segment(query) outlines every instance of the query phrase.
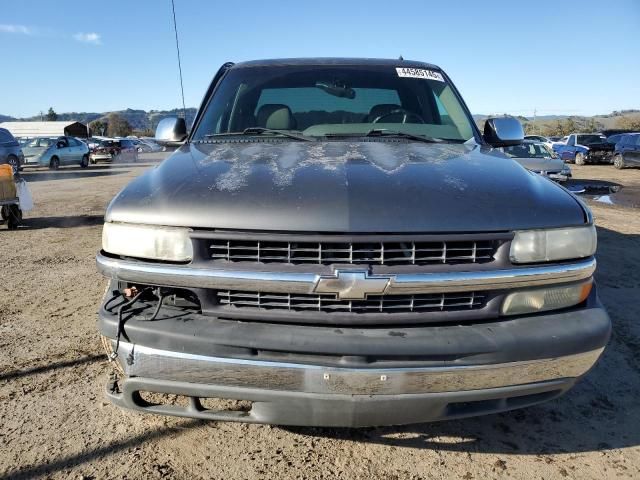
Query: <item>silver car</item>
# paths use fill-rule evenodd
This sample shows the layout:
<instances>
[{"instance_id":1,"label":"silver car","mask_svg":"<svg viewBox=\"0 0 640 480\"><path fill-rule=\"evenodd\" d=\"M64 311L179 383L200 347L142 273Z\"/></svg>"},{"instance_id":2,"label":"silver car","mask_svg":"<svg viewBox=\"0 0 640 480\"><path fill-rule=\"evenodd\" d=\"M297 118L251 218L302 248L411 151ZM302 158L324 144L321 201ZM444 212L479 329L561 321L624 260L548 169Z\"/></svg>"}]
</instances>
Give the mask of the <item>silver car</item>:
<instances>
[{"instance_id":1,"label":"silver car","mask_svg":"<svg viewBox=\"0 0 640 480\"><path fill-rule=\"evenodd\" d=\"M32 138L23 142L22 147L24 154L25 160L24 162L25 166L38 166L38 160L43 153L53 144L56 142L56 138Z\"/></svg>"},{"instance_id":2,"label":"silver car","mask_svg":"<svg viewBox=\"0 0 640 480\"><path fill-rule=\"evenodd\" d=\"M564 182L572 175L570 167L550 148L546 144L539 142L526 141L521 144L507 147L503 147L504 153L515 160L529 170L547 176L553 180L560 182Z\"/></svg>"},{"instance_id":3,"label":"silver car","mask_svg":"<svg viewBox=\"0 0 640 480\"><path fill-rule=\"evenodd\" d=\"M70 165L79 165L83 168L87 167L89 163L89 149L86 144L72 137L66 136L62 136L54 139L46 138L35 139L25 147L26 164L30 165L45 166L55 170L61 166Z\"/></svg>"}]
</instances>

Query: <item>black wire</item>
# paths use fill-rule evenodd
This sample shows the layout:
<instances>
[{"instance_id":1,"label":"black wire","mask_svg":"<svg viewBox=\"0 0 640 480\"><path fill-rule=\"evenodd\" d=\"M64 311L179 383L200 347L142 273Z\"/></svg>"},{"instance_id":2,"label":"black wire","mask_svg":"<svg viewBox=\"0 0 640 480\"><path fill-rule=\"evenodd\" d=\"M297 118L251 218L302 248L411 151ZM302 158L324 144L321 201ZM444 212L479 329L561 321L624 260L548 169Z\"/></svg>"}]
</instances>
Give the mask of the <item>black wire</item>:
<instances>
[{"instance_id":1,"label":"black wire","mask_svg":"<svg viewBox=\"0 0 640 480\"><path fill-rule=\"evenodd\" d=\"M181 65L180 52L178 38L177 26L175 12L175 7L174 0L171 0L173 17L173 22L178 61L179 72L181 91L183 107L183 114L186 123L186 108L184 96L183 81Z\"/></svg>"},{"instance_id":2,"label":"black wire","mask_svg":"<svg viewBox=\"0 0 640 480\"><path fill-rule=\"evenodd\" d=\"M123 318L124 309L129 307L136 303L143 294L151 290L152 290L151 286L142 290L138 293L130 300L120 306L118 310L118 326L116 342L116 346L111 356L112 360L116 358L118 354L119 347L121 335L124 333L124 316Z\"/></svg>"},{"instance_id":3,"label":"black wire","mask_svg":"<svg viewBox=\"0 0 640 480\"><path fill-rule=\"evenodd\" d=\"M119 299L123 299L125 304L126 300L126 298L119 290L116 290L112 291L112 298L107 301L104 306L104 308L107 312L111 312L114 308L119 306L123 304L122 303L117 305L111 306L110 305L114 300Z\"/></svg>"},{"instance_id":4,"label":"black wire","mask_svg":"<svg viewBox=\"0 0 640 480\"><path fill-rule=\"evenodd\" d=\"M160 311L163 304L163 302L167 295L161 294L157 296L159 296L159 300L155 310L154 311L153 315L149 318L148 317L147 321L152 321L156 319Z\"/></svg>"}]
</instances>

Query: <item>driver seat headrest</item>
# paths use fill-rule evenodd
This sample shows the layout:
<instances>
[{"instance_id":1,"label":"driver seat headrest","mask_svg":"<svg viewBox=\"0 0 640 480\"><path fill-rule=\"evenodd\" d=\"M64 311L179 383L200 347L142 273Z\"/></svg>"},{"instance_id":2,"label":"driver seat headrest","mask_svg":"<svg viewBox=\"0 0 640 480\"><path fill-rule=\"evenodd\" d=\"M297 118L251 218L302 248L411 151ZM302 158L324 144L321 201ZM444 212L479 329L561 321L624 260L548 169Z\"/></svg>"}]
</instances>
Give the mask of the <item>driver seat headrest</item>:
<instances>
[{"instance_id":1,"label":"driver seat headrest","mask_svg":"<svg viewBox=\"0 0 640 480\"><path fill-rule=\"evenodd\" d=\"M264 104L259 109L256 116L256 122L259 127L280 130L290 130L296 128L296 121L289 107L283 104Z\"/></svg>"}]
</instances>

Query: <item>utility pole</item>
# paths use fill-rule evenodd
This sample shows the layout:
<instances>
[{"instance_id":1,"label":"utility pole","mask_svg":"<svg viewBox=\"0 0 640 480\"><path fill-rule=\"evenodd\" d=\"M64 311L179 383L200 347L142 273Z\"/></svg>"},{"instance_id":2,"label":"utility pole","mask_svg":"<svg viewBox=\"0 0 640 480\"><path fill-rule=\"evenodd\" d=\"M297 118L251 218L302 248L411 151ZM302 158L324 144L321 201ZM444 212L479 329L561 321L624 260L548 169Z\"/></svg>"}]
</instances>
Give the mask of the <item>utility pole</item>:
<instances>
[{"instance_id":1,"label":"utility pole","mask_svg":"<svg viewBox=\"0 0 640 480\"><path fill-rule=\"evenodd\" d=\"M40 111L40 121L43 121L43 111Z\"/></svg>"},{"instance_id":2,"label":"utility pole","mask_svg":"<svg viewBox=\"0 0 640 480\"><path fill-rule=\"evenodd\" d=\"M536 133L538 133L536 126L536 117L537 111L535 107L534 106L533 118L533 131Z\"/></svg>"}]
</instances>

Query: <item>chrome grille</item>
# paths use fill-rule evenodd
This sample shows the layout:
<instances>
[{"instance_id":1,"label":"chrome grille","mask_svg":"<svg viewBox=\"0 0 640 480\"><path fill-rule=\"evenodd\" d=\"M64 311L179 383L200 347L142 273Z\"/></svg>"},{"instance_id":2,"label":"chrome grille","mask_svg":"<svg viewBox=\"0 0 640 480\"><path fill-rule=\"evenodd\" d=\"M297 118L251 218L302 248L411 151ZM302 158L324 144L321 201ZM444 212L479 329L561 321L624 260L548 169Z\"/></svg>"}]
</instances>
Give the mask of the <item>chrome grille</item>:
<instances>
[{"instance_id":1,"label":"chrome grille","mask_svg":"<svg viewBox=\"0 0 640 480\"><path fill-rule=\"evenodd\" d=\"M339 300L333 295L303 294L289 294L225 290L216 292L219 304L229 307L261 309L270 310L330 312L361 313L396 313L419 312L434 312L479 309L483 307L487 297L481 293L471 292L436 294L404 295L370 295L364 300Z\"/></svg>"},{"instance_id":2,"label":"chrome grille","mask_svg":"<svg viewBox=\"0 0 640 480\"><path fill-rule=\"evenodd\" d=\"M345 264L410 265L470 263L484 263L493 259L497 246L496 242L492 240L469 241L465 240L446 241L368 242L304 242L216 239L210 241L209 248L212 259L234 262L287 263L292 264Z\"/></svg>"}]
</instances>

